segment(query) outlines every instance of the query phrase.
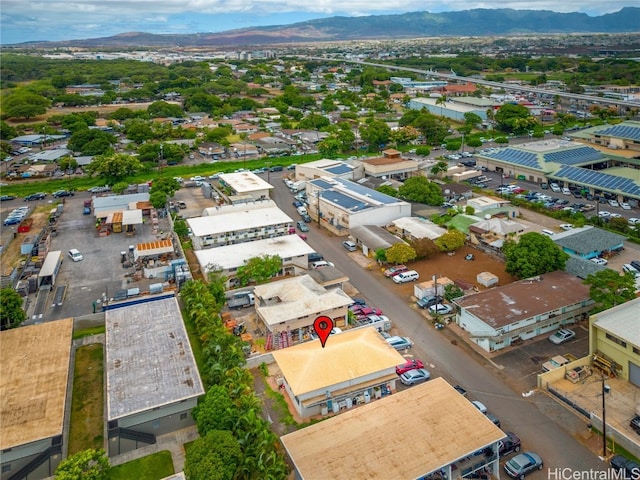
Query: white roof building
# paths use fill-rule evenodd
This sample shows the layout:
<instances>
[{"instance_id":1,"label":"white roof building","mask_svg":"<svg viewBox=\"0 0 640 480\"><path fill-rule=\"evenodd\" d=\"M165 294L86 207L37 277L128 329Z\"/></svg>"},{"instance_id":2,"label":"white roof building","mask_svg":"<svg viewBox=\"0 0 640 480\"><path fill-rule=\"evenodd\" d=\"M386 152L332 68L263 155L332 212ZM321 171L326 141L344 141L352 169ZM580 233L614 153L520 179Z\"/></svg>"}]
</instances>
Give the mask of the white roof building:
<instances>
[{"instance_id":1,"label":"white roof building","mask_svg":"<svg viewBox=\"0 0 640 480\"><path fill-rule=\"evenodd\" d=\"M391 223L395 226L398 234L402 237L407 237L415 240L425 238L432 240L434 240L447 233L447 230L426 219L418 217L403 217L392 221Z\"/></svg>"},{"instance_id":2,"label":"white roof building","mask_svg":"<svg viewBox=\"0 0 640 480\"><path fill-rule=\"evenodd\" d=\"M273 189L273 186L252 172L237 172L235 173L229 173L221 174L219 179L221 183L227 186L233 191L233 195L248 195L257 200L269 198L269 191Z\"/></svg>"},{"instance_id":3,"label":"white roof building","mask_svg":"<svg viewBox=\"0 0 640 480\"><path fill-rule=\"evenodd\" d=\"M207 208L203 212L203 217L187 218L187 224L191 228L193 242L195 250L246 242L288 234L293 224L293 220L284 212L278 208L272 200L261 201Z\"/></svg>"},{"instance_id":4,"label":"white roof building","mask_svg":"<svg viewBox=\"0 0 640 480\"><path fill-rule=\"evenodd\" d=\"M347 307L354 302L348 295L338 288L326 290L308 275L302 275L266 284L255 286L254 293L256 300L256 313L270 332L277 333L285 331L292 332L298 330L299 337L304 337L310 330L315 319L321 315L325 315L333 319L338 326L344 326L346 321Z\"/></svg>"}]
</instances>

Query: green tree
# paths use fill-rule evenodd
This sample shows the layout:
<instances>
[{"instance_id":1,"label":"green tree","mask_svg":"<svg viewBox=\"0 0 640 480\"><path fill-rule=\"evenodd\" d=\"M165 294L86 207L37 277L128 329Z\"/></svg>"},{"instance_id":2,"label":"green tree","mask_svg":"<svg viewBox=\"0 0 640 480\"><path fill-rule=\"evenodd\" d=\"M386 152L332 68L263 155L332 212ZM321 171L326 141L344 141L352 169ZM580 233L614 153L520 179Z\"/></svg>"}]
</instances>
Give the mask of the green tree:
<instances>
[{"instance_id":1,"label":"green tree","mask_svg":"<svg viewBox=\"0 0 640 480\"><path fill-rule=\"evenodd\" d=\"M425 259L430 258L434 256L439 253L439 249L433 240L425 237L417 239L410 244L415 250L417 259Z\"/></svg>"},{"instance_id":2,"label":"green tree","mask_svg":"<svg viewBox=\"0 0 640 480\"><path fill-rule=\"evenodd\" d=\"M386 261L393 264L405 264L417 257L416 251L409 245L403 242L399 242L389 247L386 251Z\"/></svg>"},{"instance_id":3,"label":"green tree","mask_svg":"<svg viewBox=\"0 0 640 480\"><path fill-rule=\"evenodd\" d=\"M250 258L246 263L237 269L236 276L241 285L248 285L250 281L255 281L257 283L263 283L281 270L282 266L282 260L280 256L276 255L262 255L264 256Z\"/></svg>"},{"instance_id":4,"label":"green tree","mask_svg":"<svg viewBox=\"0 0 640 480\"><path fill-rule=\"evenodd\" d=\"M181 218L175 218L174 221L174 231L179 237L184 238L188 237L188 234L189 228L185 220Z\"/></svg>"},{"instance_id":5,"label":"green tree","mask_svg":"<svg viewBox=\"0 0 640 480\"><path fill-rule=\"evenodd\" d=\"M14 328L20 326L26 319L26 314L23 308L23 301L21 296L16 291L11 288L4 288L0 290L0 330L4 330Z\"/></svg>"},{"instance_id":6,"label":"green tree","mask_svg":"<svg viewBox=\"0 0 640 480\"><path fill-rule=\"evenodd\" d=\"M390 185L381 185L375 189L378 191L385 194L393 197L397 197L398 194L397 190Z\"/></svg>"},{"instance_id":7,"label":"green tree","mask_svg":"<svg viewBox=\"0 0 640 480\"><path fill-rule=\"evenodd\" d=\"M73 151L81 153L85 155L99 155L104 154L112 150L112 145L116 142L116 138L112 134L96 129L89 129L88 127L76 130L71 136L68 143L68 148Z\"/></svg>"},{"instance_id":8,"label":"green tree","mask_svg":"<svg viewBox=\"0 0 640 480\"><path fill-rule=\"evenodd\" d=\"M142 169L142 165L139 160L132 156L124 154L115 154L111 155L101 155L94 157L92 161L86 168L91 175L96 174L101 177L107 178L113 182L134 174Z\"/></svg>"},{"instance_id":9,"label":"green tree","mask_svg":"<svg viewBox=\"0 0 640 480\"><path fill-rule=\"evenodd\" d=\"M463 114L465 125L474 128L478 125L482 123L482 118L478 115L472 112L467 112ZM471 132L469 131L468 130L467 134Z\"/></svg>"},{"instance_id":10,"label":"green tree","mask_svg":"<svg viewBox=\"0 0 640 480\"><path fill-rule=\"evenodd\" d=\"M610 269L605 269L588 276L583 283L590 286L590 297L596 303L593 313L595 313L606 310L636 298L635 289L635 278L632 273L626 272L622 275L615 271Z\"/></svg>"},{"instance_id":11,"label":"green tree","mask_svg":"<svg viewBox=\"0 0 640 480\"><path fill-rule=\"evenodd\" d=\"M236 423L238 419L239 412L233 401L229 395L227 388L219 385L213 385L208 390L204 398L201 399L197 407L194 408L193 414L200 436L204 437L208 432L216 430L231 430Z\"/></svg>"},{"instance_id":12,"label":"green tree","mask_svg":"<svg viewBox=\"0 0 640 480\"><path fill-rule=\"evenodd\" d=\"M151 104L147 109L150 118L173 117L180 118L184 117L184 112L180 106L176 104L172 104L165 101L156 101Z\"/></svg>"},{"instance_id":13,"label":"green tree","mask_svg":"<svg viewBox=\"0 0 640 480\"><path fill-rule=\"evenodd\" d=\"M4 121L0 121L0 138L4 140L9 140L17 136L17 132L15 128L11 126Z\"/></svg>"},{"instance_id":14,"label":"green tree","mask_svg":"<svg viewBox=\"0 0 640 480\"><path fill-rule=\"evenodd\" d=\"M154 137L153 131L149 123L145 121L139 120L128 120L125 124L125 131L127 138L139 144L151 139Z\"/></svg>"},{"instance_id":15,"label":"green tree","mask_svg":"<svg viewBox=\"0 0 640 480\"><path fill-rule=\"evenodd\" d=\"M375 257L374 255L375 260L379 263L384 263L387 261L386 252L383 248L380 248L375 251Z\"/></svg>"},{"instance_id":16,"label":"green tree","mask_svg":"<svg viewBox=\"0 0 640 480\"><path fill-rule=\"evenodd\" d=\"M232 480L237 478L236 473L243 460L243 456L240 444L230 431L211 430L206 435L195 440L186 453L184 469L185 477L189 480Z\"/></svg>"},{"instance_id":17,"label":"green tree","mask_svg":"<svg viewBox=\"0 0 640 480\"><path fill-rule=\"evenodd\" d=\"M435 183L429 181L426 177L420 176L416 176L407 179L398 189L398 195L406 200L431 205L441 205L444 200L440 187Z\"/></svg>"},{"instance_id":18,"label":"green tree","mask_svg":"<svg viewBox=\"0 0 640 480\"><path fill-rule=\"evenodd\" d=\"M521 236L518 242L510 239L505 242L503 248L506 264L506 270L507 272L520 278L527 278L553 271L559 270L563 270L569 255L561 250L548 236L535 232L530 232Z\"/></svg>"},{"instance_id":19,"label":"green tree","mask_svg":"<svg viewBox=\"0 0 640 480\"><path fill-rule=\"evenodd\" d=\"M459 286L454 283L450 283L444 287L444 297L447 301L451 302L452 300L463 296L464 294L463 290Z\"/></svg>"},{"instance_id":20,"label":"green tree","mask_svg":"<svg viewBox=\"0 0 640 480\"><path fill-rule=\"evenodd\" d=\"M475 211L474 207L467 205L465 208L465 214L470 216L474 215Z\"/></svg>"},{"instance_id":21,"label":"green tree","mask_svg":"<svg viewBox=\"0 0 640 480\"><path fill-rule=\"evenodd\" d=\"M23 118L28 119L46 113L48 106L49 108L50 101L44 96L33 93L20 91L10 94L4 99L2 108L5 115L9 118Z\"/></svg>"},{"instance_id":22,"label":"green tree","mask_svg":"<svg viewBox=\"0 0 640 480\"><path fill-rule=\"evenodd\" d=\"M318 148L319 152L323 157L332 159L337 157L340 151L341 147L341 142L337 138L333 137L328 137L318 143Z\"/></svg>"},{"instance_id":23,"label":"green tree","mask_svg":"<svg viewBox=\"0 0 640 480\"><path fill-rule=\"evenodd\" d=\"M455 251L463 246L466 240L466 236L463 232L456 230L450 230L435 240L436 245L441 251L448 252Z\"/></svg>"},{"instance_id":24,"label":"green tree","mask_svg":"<svg viewBox=\"0 0 640 480\"><path fill-rule=\"evenodd\" d=\"M107 480L109 477L110 464L104 450L88 449L68 457L59 464L56 470L55 475L56 480Z\"/></svg>"},{"instance_id":25,"label":"green tree","mask_svg":"<svg viewBox=\"0 0 640 480\"><path fill-rule=\"evenodd\" d=\"M495 114L495 119L498 129L504 132L522 133L527 131L537 123L535 118L531 114L525 106L508 103L501 106L499 110Z\"/></svg>"},{"instance_id":26,"label":"green tree","mask_svg":"<svg viewBox=\"0 0 640 480\"><path fill-rule=\"evenodd\" d=\"M70 156L65 156L58 160L58 166L63 172L70 171L74 171L78 167L78 163L75 158L74 158Z\"/></svg>"},{"instance_id":27,"label":"green tree","mask_svg":"<svg viewBox=\"0 0 640 480\"><path fill-rule=\"evenodd\" d=\"M111 191L116 194L120 194L126 190L129 186L127 182L117 182L111 187Z\"/></svg>"},{"instance_id":28,"label":"green tree","mask_svg":"<svg viewBox=\"0 0 640 480\"><path fill-rule=\"evenodd\" d=\"M443 161L439 161L430 169L430 173L433 175L437 175L442 172L446 172L448 169L448 165L447 163Z\"/></svg>"},{"instance_id":29,"label":"green tree","mask_svg":"<svg viewBox=\"0 0 640 480\"><path fill-rule=\"evenodd\" d=\"M152 190L148 199L155 209L160 209L165 207L167 200L167 195L164 191L160 190Z\"/></svg>"},{"instance_id":30,"label":"green tree","mask_svg":"<svg viewBox=\"0 0 640 480\"><path fill-rule=\"evenodd\" d=\"M369 120L367 124L360 129L360 136L365 142L369 144L369 151L378 151L383 146L388 143L391 137L391 129L383 120Z\"/></svg>"},{"instance_id":31,"label":"green tree","mask_svg":"<svg viewBox=\"0 0 640 480\"><path fill-rule=\"evenodd\" d=\"M468 146L474 148L474 150L477 148L482 146L482 141L478 138L473 136L466 141L468 142L466 142Z\"/></svg>"},{"instance_id":32,"label":"green tree","mask_svg":"<svg viewBox=\"0 0 640 480\"><path fill-rule=\"evenodd\" d=\"M173 197L176 191L180 189L181 187L179 183L175 178L169 177L159 177L153 181L152 186L152 191L161 191L165 193L169 197Z\"/></svg>"}]
</instances>

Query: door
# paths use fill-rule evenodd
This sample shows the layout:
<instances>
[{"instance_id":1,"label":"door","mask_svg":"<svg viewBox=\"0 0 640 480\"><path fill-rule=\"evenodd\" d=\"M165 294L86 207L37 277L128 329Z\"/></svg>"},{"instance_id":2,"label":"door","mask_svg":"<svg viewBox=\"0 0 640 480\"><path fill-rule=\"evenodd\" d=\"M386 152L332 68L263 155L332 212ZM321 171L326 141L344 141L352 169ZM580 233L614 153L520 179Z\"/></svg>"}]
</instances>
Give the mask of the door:
<instances>
[{"instance_id":1,"label":"door","mask_svg":"<svg viewBox=\"0 0 640 480\"><path fill-rule=\"evenodd\" d=\"M629 362L629 382L635 385L636 386L640 387L640 365L637 365L631 362Z\"/></svg>"}]
</instances>

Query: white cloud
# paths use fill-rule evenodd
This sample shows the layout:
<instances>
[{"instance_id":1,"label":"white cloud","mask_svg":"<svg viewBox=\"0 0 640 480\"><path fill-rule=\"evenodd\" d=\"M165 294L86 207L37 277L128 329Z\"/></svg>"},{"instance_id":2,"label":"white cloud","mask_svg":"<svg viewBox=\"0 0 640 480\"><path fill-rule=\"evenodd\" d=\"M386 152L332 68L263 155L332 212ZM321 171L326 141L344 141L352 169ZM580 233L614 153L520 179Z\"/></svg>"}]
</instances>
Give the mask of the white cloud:
<instances>
[{"instance_id":1,"label":"white cloud","mask_svg":"<svg viewBox=\"0 0 640 480\"><path fill-rule=\"evenodd\" d=\"M287 15L304 15L308 19L314 16L341 15L354 16L387 13L399 13L422 10L434 12L465 10L476 8L507 8L545 10L560 12L583 12L593 15L614 12L625 6L638 6L637 0L570 0L562 2L555 0L507 0L498 2L459 0L429 0L418 4L413 0L386 0L382 3L366 0L211 0L85 0L51 1L3 0L0 21L3 43L14 43L18 41L80 38L92 31L97 36L105 36L130 31L142 31L154 33L193 33L192 26L197 25L198 31L218 31L249 26L289 24ZM235 15L234 20L242 20L240 25L224 21Z\"/></svg>"}]
</instances>

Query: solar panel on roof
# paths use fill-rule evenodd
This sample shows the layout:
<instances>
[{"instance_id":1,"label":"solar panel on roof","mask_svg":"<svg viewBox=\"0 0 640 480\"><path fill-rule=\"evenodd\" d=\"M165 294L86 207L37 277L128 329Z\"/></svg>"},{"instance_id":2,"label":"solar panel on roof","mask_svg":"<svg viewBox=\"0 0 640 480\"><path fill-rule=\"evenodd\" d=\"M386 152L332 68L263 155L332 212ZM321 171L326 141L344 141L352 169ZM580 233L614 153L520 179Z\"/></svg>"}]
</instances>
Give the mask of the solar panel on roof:
<instances>
[{"instance_id":1,"label":"solar panel on roof","mask_svg":"<svg viewBox=\"0 0 640 480\"><path fill-rule=\"evenodd\" d=\"M620 177L602 172L571 166L564 166L557 172L553 176L559 179L564 179L572 183L606 189L619 191L627 195L640 199L640 185L631 179Z\"/></svg>"},{"instance_id":2,"label":"solar panel on roof","mask_svg":"<svg viewBox=\"0 0 640 480\"><path fill-rule=\"evenodd\" d=\"M617 125L595 132L599 135L605 135L617 137L634 140L640 140L640 127L627 126L623 125Z\"/></svg>"}]
</instances>

